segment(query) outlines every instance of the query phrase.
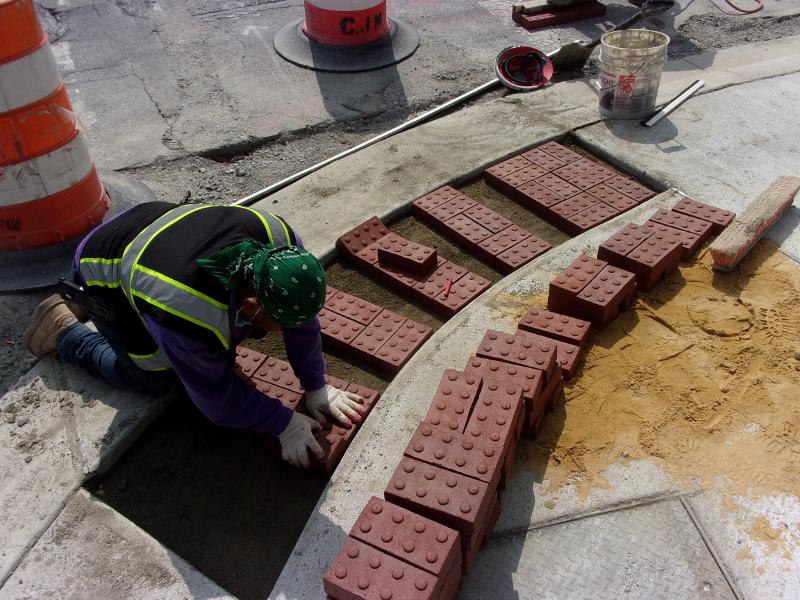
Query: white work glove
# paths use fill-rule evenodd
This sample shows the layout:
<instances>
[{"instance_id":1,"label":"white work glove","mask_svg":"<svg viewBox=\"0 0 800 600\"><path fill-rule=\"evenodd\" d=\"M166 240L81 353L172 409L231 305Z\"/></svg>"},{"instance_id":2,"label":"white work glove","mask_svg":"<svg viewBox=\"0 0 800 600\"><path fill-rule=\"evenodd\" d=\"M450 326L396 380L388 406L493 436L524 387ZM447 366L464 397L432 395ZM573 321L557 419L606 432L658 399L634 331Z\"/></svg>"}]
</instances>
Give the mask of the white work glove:
<instances>
[{"instance_id":1,"label":"white work glove","mask_svg":"<svg viewBox=\"0 0 800 600\"><path fill-rule=\"evenodd\" d=\"M294 412L286 428L278 437L281 447L283 460L296 467L308 468L310 464L308 453L308 449L318 458L323 458L323 450L312 433L322 427L317 421L302 414Z\"/></svg>"},{"instance_id":2,"label":"white work glove","mask_svg":"<svg viewBox=\"0 0 800 600\"><path fill-rule=\"evenodd\" d=\"M353 421L358 422L362 420L363 405L358 402L360 398L355 394L343 391L327 384L324 388L306 392L306 405L311 416L318 420L324 428L326 422L323 413L329 414L340 423L347 426L352 425Z\"/></svg>"}]
</instances>

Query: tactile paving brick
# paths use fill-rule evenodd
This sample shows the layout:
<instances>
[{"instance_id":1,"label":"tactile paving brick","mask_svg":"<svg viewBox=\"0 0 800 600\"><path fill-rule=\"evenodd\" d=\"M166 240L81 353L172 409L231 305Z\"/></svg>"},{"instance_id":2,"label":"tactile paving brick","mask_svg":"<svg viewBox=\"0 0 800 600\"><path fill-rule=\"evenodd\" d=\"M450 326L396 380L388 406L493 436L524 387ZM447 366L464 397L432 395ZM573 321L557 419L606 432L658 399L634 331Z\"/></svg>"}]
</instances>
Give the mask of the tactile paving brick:
<instances>
[{"instance_id":1,"label":"tactile paving brick","mask_svg":"<svg viewBox=\"0 0 800 600\"><path fill-rule=\"evenodd\" d=\"M387 598L391 600L437 600L441 589L435 576L427 572L353 538L348 537L334 561L323 577L323 586L326 594L338 600L381 600Z\"/></svg>"},{"instance_id":2,"label":"tactile paving brick","mask_svg":"<svg viewBox=\"0 0 800 600\"><path fill-rule=\"evenodd\" d=\"M698 202L690 198L684 197L674 206L672 210L695 218L704 220L712 223L712 234L717 235L725 229L735 217L735 213L710 205Z\"/></svg>"},{"instance_id":3,"label":"tactile paving brick","mask_svg":"<svg viewBox=\"0 0 800 600\"><path fill-rule=\"evenodd\" d=\"M426 212L429 216L429 220L432 219L436 221L443 222L450 218L467 210L475 205L477 202L462 194L461 196L452 199L444 202L434 207Z\"/></svg>"},{"instance_id":4,"label":"tactile paving brick","mask_svg":"<svg viewBox=\"0 0 800 600\"><path fill-rule=\"evenodd\" d=\"M625 268L625 260L628 253L639 245L645 240L652 235L653 231L644 226L629 223L599 246L597 254L598 259L606 261L610 264L621 268Z\"/></svg>"},{"instance_id":5,"label":"tactile paving brick","mask_svg":"<svg viewBox=\"0 0 800 600\"><path fill-rule=\"evenodd\" d=\"M516 225L511 226L480 242L478 246L485 252L493 257L498 255L515 245L531 236L529 232L522 228Z\"/></svg>"},{"instance_id":6,"label":"tactile paving brick","mask_svg":"<svg viewBox=\"0 0 800 600\"><path fill-rule=\"evenodd\" d=\"M627 309L634 299L636 292L634 275L628 271L608 265L584 287L578 295L585 316L597 329L602 329L607 325L623 310Z\"/></svg>"},{"instance_id":7,"label":"tactile paving brick","mask_svg":"<svg viewBox=\"0 0 800 600\"><path fill-rule=\"evenodd\" d=\"M545 187L565 199L567 199L580 193L580 189L557 176L552 172L544 175L536 179L535 182Z\"/></svg>"},{"instance_id":8,"label":"tactile paving brick","mask_svg":"<svg viewBox=\"0 0 800 600\"><path fill-rule=\"evenodd\" d=\"M480 242L490 237L492 233L468 217L464 214L459 214L449 219L443 223L440 229L446 236L468 250L475 250Z\"/></svg>"},{"instance_id":9,"label":"tactile paving brick","mask_svg":"<svg viewBox=\"0 0 800 600\"><path fill-rule=\"evenodd\" d=\"M326 303L330 298L330 297L339 291L339 290L330 286L326 286Z\"/></svg>"},{"instance_id":10,"label":"tactile paving brick","mask_svg":"<svg viewBox=\"0 0 800 600\"><path fill-rule=\"evenodd\" d=\"M505 160L486 169L485 174L499 178L512 173L513 173L531 165L530 161L522 155L518 155Z\"/></svg>"},{"instance_id":11,"label":"tactile paving brick","mask_svg":"<svg viewBox=\"0 0 800 600\"><path fill-rule=\"evenodd\" d=\"M424 281L418 283L413 287L420 295L423 300L432 300L441 294L449 280L455 283L469 272L466 269L448 261L443 261L435 271ZM434 308L440 308L437 304L431 303Z\"/></svg>"},{"instance_id":12,"label":"tactile paving brick","mask_svg":"<svg viewBox=\"0 0 800 600\"><path fill-rule=\"evenodd\" d=\"M552 248L550 244L533 235L499 254L495 259L495 265L502 273L509 273L524 265Z\"/></svg>"},{"instance_id":13,"label":"tactile paving brick","mask_svg":"<svg viewBox=\"0 0 800 600\"><path fill-rule=\"evenodd\" d=\"M365 325L370 324L382 310L380 306L373 304L362 299L335 289L325 302L324 308L335 313L353 320Z\"/></svg>"},{"instance_id":14,"label":"tactile paving brick","mask_svg":"<svg viewBox=\"0 0 800 600\"><path fill-rule=\"evenodd\" d=\"M666 240L670 241L675 240L680 241L683 247L681 260L688 260L692 257L702 244L702 240L699 235L650 221L642 225L657 239Z\"/></svg>"},{"instance_id":15,"label":"tactile paving brick","mask_svg":"<svg viewBox=\"0 0 800 600\"><path fill-rule=\"evenodd\" d=\"M478 376L448 369L443 374L425 420L432 424L457 432L463 432L468 420L471 409L478 395L483 380Z\"/></svg>"},{"instance_id":16,"label":"tactile paving brick","mask_svg":"<svg viewBox=\"0 0 800 600\"><path fill-rule=\"evenodd\" d=\"M304 396L300 393L282 388L269 382L257 379L251 379L250 382L260 392L270 397L278 399L283 405L291 410L296 410Z\"/></svg>"},{"instance_id":17,"label":"tactile paving brick","mask_svg":"<svg viewBox=\"0 0 800 600\"><path fill-rule=\"evenodd\" d=\"M372 358L377 352L388 340L393 334L399 330L406 321L406 318L385 308L375 319L360 332L350 345L352 349L363 354L365 358Z\"/></svg>"},{"instance_id":18,"label":"tactile paving brick","mask_svg":"<svg viewBox=\"0 0 800 600\"><path fill-rule=\"evenodd\" d=\"M495 175L487 171L484 176L487 183L504 194L512 194L515 189L530 181L548 172L549 170L536 165L530 164L521 169L501 176ZM558 159L550 158L554 161Z\"/></svg>"},{"instance_id":19,"label":"tactile paving brick","mask_svg":"<svg viewBox=\"0 0 800 600\"><path fill-rule=\"evenodd\" d=\"M326 384L344 391L347 391L348 386L351 385L351 382L325 373L324 378Z\"/></svg>"},{"instance_id":20,"label":"tactile paving brick","mask_svg":"<svg viewBox=\"0 0 800 600\"><path fill-rule=\"evenodd\" d=\"M510 196L511 198L532 211L543 219L548 220L552 217L551 207L565 200L566 199L541 185L534 180L525 184L516 189Z\"/></svg>"},{"instance_id":21,"label":"tactile paving brick","mask_svg":"<svg viewBox=\"0 0 800 600\"><path fill-rule=\"evenodd\" d=\"M637 288L645 291L649 291L678 268L683 248L682 244L676 240L664 240L654 236L651 236L629 252L625 261L624 268L636 275Z\"/></svg>"},{"instance_id":22,"label":"tactile paving brick","mask_svg":"<svg viewBox=\"0 0 800 600\"><path fill-rule=\"evenodd\" d=\"M323 308L318 315L323 340L331 345L340 347L347 346L364 330L365 326L353 320L329 311Z\"/></svg>"},{"instance_id":23,"label":"tactile paving brick","mask_svg":"<svg viewBox=\"0 0 800 600\"><path fill-rule=\"evenodd\" d=\"M557 158L565 163L568 163L582 159L583 157L562 145L556 142L550 141L537 147L538 149L547 153L548 154Z\"/></svg>"},{"instance_id":24,"label":"tactile paving brick","mask_svg":"<svg viewBox=\"0 0 800 600\"><path fill-rule=\"evenodd\" d=\"M499 382L512 382L521 387L526 404L526 413L533 411L538 402L544 386L544 372L538 369L530 368L472 355L466 364L465 371L483 377L484 381L493 380Z\"/></svg>"},{"instance_id":25,"label":"tactile paving brick","mask_svg":"<svg viewBox=\"0 0 800 600\"><path fill-rule=\"evenodd\" d=\"M576 345L583 348L590 334L590 323L584 320L553 312L540 308L530 308L521 319L518 326L521 329L542 335L546 337Z\"/></svg>"},{"instance_id":26,"label":"tactile paving brick","mask_svg":"<svg viewBox=\"0 0 800 600\"><path fill-rule=\"evenodd\" d=\"M267 357L263 354L254 350L240 346L236 347L236 355L234 361L234 369L244 380L251 378L261 364Z\"/></svg>"},{"instance_id":27,"label":"tactile paving brick","mask_svg":"<svg viewBox=\"0 0 800 600\"><path fill-rule=\"evenodd\" d=\"M350 537L365 543L428 572L437 577L448 577L454 568L460 572L461 556L460 537L458 531L372 495L350 531Z\"/></svg>"},{"instance_id":28,"label":"tactile paving brick","mask_svg":"<svg viewBox=\"0 0 800 600\"><path fill-rule=\"evenodd\" d=\"M426 211L442 203L464 195L461 192L450 186L443 186L443 187L417 199L412 205L412 211Z\"/></svg>"},{"instance_id":29,"label":"tactile paving brick","mask_svg":"<svg viewBox=\"0 0 800 600\"><path fill-rule=\"evenodd\" d=\"M616 173L591 160L582 158L553 171L554 174L581 189L585 190L599 184L608 179L614 177Z\"/></svg>"},{"instance_id":30,"label":"tactile paving brick","mask_svg":"<svg viewBox=\"0 0 800 600\"><path fill-rule=\"evenodd\" d=\"M558 392L560 388L563 392L563 379L560 372L557 377L553 377L543 389L538 402L534 411L528 415L523 428L523 435L530 437L534 437L538 434L539 428L546 412L553 410L554 402L558 397Z\"/></svg>"},{"instance_id":31,"label":"tactile paving brick","mask_svg":"<svg viewBox=\"0 0 800 600\"><path fill-rule=\"evenodd\" d=\"M582 357L582 348L576 344L554 339L540 334L531 332L518 326L518 334L529 337L544 342L550 342L556 346L556 351L557 359L562 371L562 375L565 380L571 379L576 372L580 364Z\"/></svg>"},{"instance_id":32,"label":"tactile paving brick","mask_svg":"<svg viewBox=\"0 0 800 600\"><path fill-rule=\"evenodd\" d=\"M370 274L403 292L408 292L418 284L425 282L432 276L430 273L425 275L416 275L405 272L390 266L384 265L377 262L367 269ZM437 269L448 262L439 255L437 258Z\"/></svg>"},{"instance_id":33,"label":"tactile paving brick","mask_svg":"<svg viewBox=\"0 0 800 600\"><path fill-rule=\"evenodd\" d=\"M373 406L380 397L380 392L353 382L350 382L344 390L357 395L364 400L366 404Z\"/></svg>"},{"instance_id":34,"label":"tactile paving brick","mask_svg":"<svg viewBox=\"0 0 800 600\"><path fill-rule=\"evenodd\" d=\"M522 387L510 382L499 382L492 380L483 383L479 395L469 419L465 430L465 434L486 444L503 444L502 452L504 461L515 440L519 439L522 429L525 404L522 395Z\"/></svg>"},{"instance_id":35,"label":"tactile paving brick","mask_svg":"<svg viewBox=\"0 0 800 600\"><path fill-rule=\"evenodd\" d=\"M375 354L384 369L395 372L400 370L432 334L432 328L413 321L409 319L385 342Z\"/></svg>"},{"instance_id":36,"label":"tactile paving brick","mask_svg":"<svg viewBox=\"0 0 800 600\"><path fill-rule=\"evenodd\" d=\"M407 272L422 275L427 273L435 268L437 261L437 253L435 249L406 239L394 233L390 233L377 241L379 262L386 264Z\"/></svg>"},{"instance_id":37,"label":"tactile paving brick","mask_svg":"<svg viewBox=\"0 0 800 600\"><path fill-rule=\"evenodd\" d=\"M268 357L259 367L253 376L253 378L265 381L279 387L302 394L304 390L299 380L296 376L291 366L288 362L272 357Z\"/></svg>"},{"instance_id":38,"label":"tactile paving brick","mask_svg":"<svg viewBox=\"0 0 800 600\"><path fill-rule=\"evenodd\" d=\"M497 233L506 229L514 225L513 222L487 207L477 202L476 205L466 210L463 214L486 229L493 233Z\"/></svg>"},{"instance_id":39,"label":"tactile paving brick","mask_svg":"<svg viewBox=\"0 0 800 600\"><path fill-rule=\"evenodd\" d=\"M607 186L639 202L642 202L654 196L655 192L622 175L618 175L609 179L604 182Z\"/></svg>"},{"instance_id":40,"label":"tactile paving brick","mask_svg":"<svg viewBox=\"0 0 800 600\"><path fill-rule=\"evenodd\" d=\"M571 216L581 212L595 205L600 204L599 200L590 194L583 192L551 207L551 210L553 215L550 220L555 225L560 228L569 227L570 223L567 219Z\"/></svg>"},{"instance_id":41,"label":"tactile paving brick","mask_svg":"<svg viewBox=\"0 0 800 600\"><path fill-rule=\"evenodd\" d=\"M711 235L712 226L711 222L699 219L680 213L663 209L659 209L650 217L649 221L691 233L698 236L701 244L707 240Z\"/></svg>"},{"instance_id":42,"label":"tactile paving brick","mask_svg":"<svg viewBox=\"0 0 800 600\"><path fill-rule=\"evenodd\" d=\"M626 211L640 204L642 201L631 198L620 192L611 188L603 183L590 188L586 191L606 204L622 212Z\"/></svg>"},{"instance_id":43,"label":"tactile paving brick","mask_svg":"<svg viewBox=\"0 0 800 600\"><path fill-rule=\"evenodd\" d=\"M592 258L586 255L580 255L569 267L551 281L549 285L548 304L548 309L554 312L571 316L579 314L577 295L607 264L605 261Z\"/></svg>"},{"instance_id":44,"label":"tactile paving brick","mask_svg":"<svg viewBox=\"0 0 800 600\"><path fill-rule=\"evenodd\" d=\"M492 489L496 488L501 475L503 455L493 444L489 445L473 439L469 435L440 428L423 421L417 428L404 452L406 456L485 482Z\"/></svg>"},{"instance_id":45,"label":"tactile paving brick","mask_svg":"<svg viewBox=\"0 0 800 600\"><path fill-rule=\"evenodd\" d=\"M455 529L465 536L481 530L486 520L494 491L484 482L407 457L403 457L393 474L384 492L384 496L387 500Z\"/></svg>"},{"instance_id":46,"label":"tactile paving brick","mask_svg":"<svg viewBox=\"0 0 800 600\"><path fill-rule=\"evenodd\" d=\"M597 204L575 215L570 216L567 220L570 224L565 230L573 235L578 235L598 225L615 217L620 214L619 210L602 202L598 202Z\"/></svg>"},{"instance_id":47,"label":"tactile paving brick","mask_svg":"<svg viewBox=\"0 0 800 600\"><path fill-rule=\"evenodd\" d=\"M521 337L493 330L487 330L476 353L478 357L488 358L528 367L543 370L546 383L556 370L556 350L554 345L534 342Z\"/></svg>"},{"instance_id":48,"label":"tactile paving brick","mask_svg":"<svg viewBox=\"0 0 800 600\"><path fill-rule=\"evenodd\" d=\"M523 157L527 159L536 166L540 167L546 171L552 171L566 164L566 162L538 148L535 148L522 154Z\"/></svg>"},{"instance_id":49,"label":"tactile paving brick","mask_svg":"<svg viewBox=\"0 0 800 600\"><path fill-rule=\"evenodd\" d=\"M455 314L485 291L491 286L491 282L476 274L470 272L451 285L447 295L443 292L432 300L438 303L451 314Z\"/></svg>"},{"instance_id":50,"label":"tactile paving brick","mask_svg":"<svg viewBox=\"0 0 800 600\"><path fill-rule=\"evenodd\" d=\"M531 14L527 14L521 11L512 13L512 19L527 30L534 30L596 17L604 15L606 11L606 5L594 0L590 0L577 5L561 6L547 6L538 12Z\"/></svg>"},{"instance_id":51,"label":"tactile paving brick","mask_svg":"<svg viewBox=\"0 0 800 600\"><path fill-rule=\"evenodd\" d=\"M350 260L354 260L360 251L375 243L379 239L388 234L388 230L382 222L376 216L372 218L340 237L337 241L337 247L342 254Z\"/></svg>"}]
</instances>

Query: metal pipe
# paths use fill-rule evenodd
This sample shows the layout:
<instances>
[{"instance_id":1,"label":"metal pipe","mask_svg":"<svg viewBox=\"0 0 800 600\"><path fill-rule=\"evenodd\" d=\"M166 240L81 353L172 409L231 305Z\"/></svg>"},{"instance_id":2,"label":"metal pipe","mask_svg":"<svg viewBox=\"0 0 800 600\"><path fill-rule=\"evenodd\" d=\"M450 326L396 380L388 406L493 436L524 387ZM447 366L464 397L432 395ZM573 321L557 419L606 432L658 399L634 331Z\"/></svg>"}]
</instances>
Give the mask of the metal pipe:
<instances>
[{"instance_id":1,"label":"metal pipe","mask_svg":"<svg viewBox=\"0 0 800 600\"><path fill-rule=\"evenodd\" d=\"M705 85L703 80L696 80L695 82L683 90L679 94L663 107L642 120L639 125L646 127L651 127L670 114Z\"/></svg>"},{"instance_id":2,"label":"metal pipe","mask_svg":"<svg viewBox=\"0 0 800 600\"><path fill-rule=\"evenodd\" d=\"M275 183L233 203L235 205L249 206L296 182L308 175L323 168L328 165L383 140L417 125L439 114L495 87L500 83L498 78L483 84L403 123L370 139Z\"/></svg>"}]
</instances>

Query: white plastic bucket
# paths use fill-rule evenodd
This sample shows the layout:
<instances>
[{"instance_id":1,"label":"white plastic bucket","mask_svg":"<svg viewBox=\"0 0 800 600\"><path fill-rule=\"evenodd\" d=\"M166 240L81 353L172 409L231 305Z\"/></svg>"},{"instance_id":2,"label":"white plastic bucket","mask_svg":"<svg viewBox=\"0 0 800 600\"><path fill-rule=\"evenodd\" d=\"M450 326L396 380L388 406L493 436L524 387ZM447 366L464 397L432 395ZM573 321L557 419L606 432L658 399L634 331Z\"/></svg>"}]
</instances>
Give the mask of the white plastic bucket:
<instances>
[{"instance_id":1,"label":"white plastic bucket","mask_svg":"<svg viewBox=\"0 0 800 600\"><path fill-rule=\"evenodd\" d=\"M643 117L653 110L667 53L667 49L670 39L665 33L643 29L634 29L611 32L603 35L601 39L599 63L601 71L599 82L599 106L601 114L606 117L626 119L635 119Z\"/></svg>"}]
</instances>

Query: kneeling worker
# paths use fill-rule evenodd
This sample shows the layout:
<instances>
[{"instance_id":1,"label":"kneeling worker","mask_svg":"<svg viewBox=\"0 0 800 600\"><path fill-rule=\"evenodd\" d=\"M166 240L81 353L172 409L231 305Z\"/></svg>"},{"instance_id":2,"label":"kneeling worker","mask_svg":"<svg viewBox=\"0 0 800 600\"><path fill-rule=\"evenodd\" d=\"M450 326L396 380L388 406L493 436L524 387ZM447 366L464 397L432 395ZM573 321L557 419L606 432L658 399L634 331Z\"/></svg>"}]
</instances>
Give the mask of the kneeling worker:
<instances>
[{"instance_id":1,"label":"kneeling worker","mask_svg":"<svg viewBox=\"0 0 800 600\"><path fill-rule=\"evenodd\" d=\"M274 434L280 441L283 459L296 466L309 466L308 450L318 457L322 451L312 432L325 424L324 412L345 425L362 420L357 396L326 385L319 321L316 316L326 300L325 273L317 259L305 249L295 232L279 216L239 206L187 205L153 202L136 206L92 230L79 244L74 263L74 282L84 290L80 300L97 329L97 333L81 323L59 295L52 295L34 310L33 323L24 336L25 346L36 356L58 353L63 360L77 364L106 383L151 395L164 395L178 378L197 407L215 424ZM290 364L306 392L307 405L312 418L296 413L242 381L234 370L235 347L247 337L260 337L269 332L282 331Z\"/></svg>"}]
</instances>

